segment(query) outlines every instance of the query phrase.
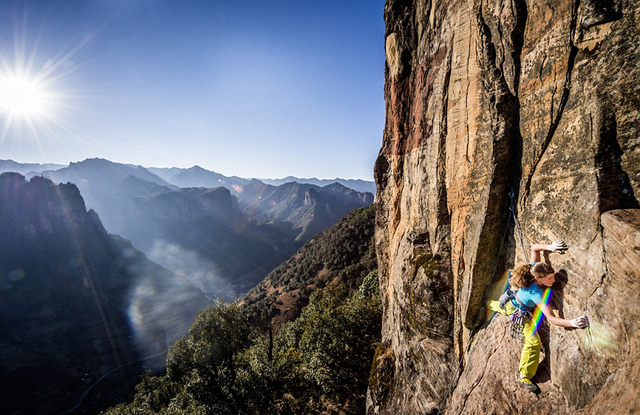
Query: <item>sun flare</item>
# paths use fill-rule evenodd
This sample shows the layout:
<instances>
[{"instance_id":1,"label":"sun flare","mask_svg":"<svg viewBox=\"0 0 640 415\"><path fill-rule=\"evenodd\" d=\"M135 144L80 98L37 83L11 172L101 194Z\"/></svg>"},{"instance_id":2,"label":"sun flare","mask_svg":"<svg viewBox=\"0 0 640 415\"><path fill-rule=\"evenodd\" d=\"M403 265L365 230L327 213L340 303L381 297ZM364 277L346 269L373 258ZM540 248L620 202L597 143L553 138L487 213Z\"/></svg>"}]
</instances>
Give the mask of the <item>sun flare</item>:
<instances>
[{"instance_id":1,"label":"sun flare","mask_svg":"<svg viewBox=\"0 0 640 415\"><path fill-rule=\"evenodd\" d=\"M40 28L40 34L33 40L28 34L38 32L37 27L29 28L26 11L23 17L13 16L13 39L7 31L0 31L5 36L0 39L0 153L5 145L11 148L28 148L40 151L43 155L48 143L61 143L59 137L80 138L80 132L69 120L79 108L73 102L81 95L68 88L70 76L83 66L76 64L70 59L89 42L94 38L98 31L85 36L78 44L71 43L56 49L58 45L51 45L41 50L44 26Z\"/></svg>"},{"instance_id":2,"label":"sun flare","mask_svg":"<svg viewBox=\"0 0 640 415\"><path fill-rule=\"evenodd\" d=\"M36 82L21 78L6 78L0 80L0 111L6 111L13 115L32 116L36 115L43 111L45 100L44 91Z\"/></svg>"}]
</instances>

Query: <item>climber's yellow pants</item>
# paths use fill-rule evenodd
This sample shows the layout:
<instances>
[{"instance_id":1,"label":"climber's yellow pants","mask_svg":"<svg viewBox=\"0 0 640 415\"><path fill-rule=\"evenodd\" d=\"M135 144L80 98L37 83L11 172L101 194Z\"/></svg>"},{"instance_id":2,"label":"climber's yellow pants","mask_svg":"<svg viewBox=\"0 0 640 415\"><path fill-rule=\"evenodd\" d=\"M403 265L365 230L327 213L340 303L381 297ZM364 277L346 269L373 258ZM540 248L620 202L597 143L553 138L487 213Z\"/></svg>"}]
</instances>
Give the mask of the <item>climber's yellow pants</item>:
<instances>
[{"instance_id":1,"label":"climber's yellow pants","mask_svg":"<svg viewBox=\"0 0 640 415\"><path fill-rule=\"evenodd\" d=\"M524 338L524 346L521 355L519 368L519 372L522 377L526 377L530 379L535 375L539 364L539 360L541 345L541 340L537 330L532 334L532 329L533 323L531 319L527 319L524 324L523 332ZM506 311L500 308L498 301L490 301L489 306L490 310L509 316L515 311L515 307L509 301L506 305Z\"/></svg>"}]
</instances>

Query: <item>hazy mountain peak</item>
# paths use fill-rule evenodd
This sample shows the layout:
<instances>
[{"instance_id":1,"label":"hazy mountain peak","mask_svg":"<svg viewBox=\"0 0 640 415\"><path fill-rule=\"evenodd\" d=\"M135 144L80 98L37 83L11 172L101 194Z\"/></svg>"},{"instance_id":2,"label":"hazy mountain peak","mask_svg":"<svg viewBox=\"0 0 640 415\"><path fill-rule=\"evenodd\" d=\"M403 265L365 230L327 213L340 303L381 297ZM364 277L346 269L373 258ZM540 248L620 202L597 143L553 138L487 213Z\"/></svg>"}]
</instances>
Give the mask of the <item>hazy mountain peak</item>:
<instances>
[{"instance_id":1,"label":"hazy mountain peak","mask_svg":"<svg viewBox=\"0 0 640 415\"><path fill-rule=\"evenodd\" d=\"M10 159L5 160L0 160L0 172L16 172L25 175L32 172L31 176L44 171L51 170L55 170L66 167L68 166L64 165L50 163L46 164L32 163L20 163Z\"/></svg>"},{"instance_id":2,"label":"hazy mountain peak","mask_svg":"<svg viewBox=\"0 0 640 415\"><path fill-rule=\"evenodd\" d=\"M278 186L288 182L295 182L303 184L312 184L320 187L324 187L333 183L339 183L348 188L361 192L367 192L375 194L376 190L375 182L357 179L344 179L340 178L330 179L319 179L314 177L310 178L300 178L292 176L288 176L281 179L259 179L264 183L276 186Z\"/></svg>"},{"instance_id":3,"label":"hazy mountain peak","mask_svg":"<svg viewBox=\"0 0 640 415\"><path fill-rule=\"evenodd\" d=\"M71 161L70 166L86 165L99 165L114 164L118 164L103 158L99 158L95 157L97 158L87 158L87 159L76 162L72 162Z\"/></svg>"}]
</instances>

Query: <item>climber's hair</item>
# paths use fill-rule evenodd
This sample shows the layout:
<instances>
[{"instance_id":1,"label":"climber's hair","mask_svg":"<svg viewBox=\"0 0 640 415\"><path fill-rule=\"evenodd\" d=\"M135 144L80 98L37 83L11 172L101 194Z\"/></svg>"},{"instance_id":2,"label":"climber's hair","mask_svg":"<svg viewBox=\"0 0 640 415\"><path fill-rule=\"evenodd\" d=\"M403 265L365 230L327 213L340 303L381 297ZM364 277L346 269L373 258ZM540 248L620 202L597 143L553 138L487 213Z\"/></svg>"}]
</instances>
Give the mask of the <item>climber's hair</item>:
<instances>
[{"instance_id":1,"label":"climber's hair","mask_svg":"<svg viewBox=\"0 0 640 415\"><path fill-rule=\"evenodd\" d=\"M520 266L511 271L510 285L516 288L523 288L528 286L534 282L536 278L542 278L549 274L554 272L553 268L547 264L539 262L533 265L528 264Z\"/></svg>"},{"instance_id":2,"label":"climber's hair","mask_svg":"<svg viewBox=\"0 0 640 415\"><path fill-rule=\"evenodd\" d=\"M530 271L531 265L527 264L518 267L512 270L511 274L510 283L514 288L522 288L527 286L531 284L534 280L534 278Z\"/></svg>"},{"instance_id":3,"label":"climber's hair","mask_svg":"<svg viewBox=\"0 0 640 415\"><path fill-rule=\"evenodd\" d=\"M555 272L553 268L549 265L543 262L539 262L532 266L530 271L532 275L536 278L542 278L549 274L554 274Z\"/></svg>"}]
</instances>

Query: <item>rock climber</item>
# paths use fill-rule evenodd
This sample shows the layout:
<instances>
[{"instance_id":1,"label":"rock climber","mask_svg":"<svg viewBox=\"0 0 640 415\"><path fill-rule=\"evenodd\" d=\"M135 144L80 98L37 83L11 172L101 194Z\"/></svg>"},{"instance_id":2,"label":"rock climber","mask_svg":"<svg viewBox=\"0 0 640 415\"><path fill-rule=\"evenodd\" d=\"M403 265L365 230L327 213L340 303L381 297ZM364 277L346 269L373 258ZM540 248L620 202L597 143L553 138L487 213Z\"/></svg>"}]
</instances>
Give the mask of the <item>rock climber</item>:
<instances>
[{"instance_id":1,"label":"rock climber","mask_svg":"<svg viewBox=\"0 0 640 415\"><path fill-rule=\"evenodd\" d=\"M518 383L533 393L539 393L540 389L532 380L538 368L541 345L541 340L535 323L532 318L533 312L536 307L540 310L551 324L563 327L585 329L589 324L588 317L585 315L569 320L557 317L547 303L552 290L547 290L555 283L555 272L551 266L541 261L541 254L545 251L553 253L563 253L568 249L566 244L562 241L557 241L550 245L534 244L531 250L531 260L530 264L520 266L511 271L510 284L513 290L509 289L502 295L498 301L490 301L489 309L512 317L512 329L523 335L524 343L519 366Z\"/></svg>"}]
</instances>

